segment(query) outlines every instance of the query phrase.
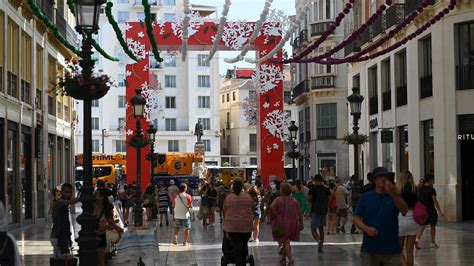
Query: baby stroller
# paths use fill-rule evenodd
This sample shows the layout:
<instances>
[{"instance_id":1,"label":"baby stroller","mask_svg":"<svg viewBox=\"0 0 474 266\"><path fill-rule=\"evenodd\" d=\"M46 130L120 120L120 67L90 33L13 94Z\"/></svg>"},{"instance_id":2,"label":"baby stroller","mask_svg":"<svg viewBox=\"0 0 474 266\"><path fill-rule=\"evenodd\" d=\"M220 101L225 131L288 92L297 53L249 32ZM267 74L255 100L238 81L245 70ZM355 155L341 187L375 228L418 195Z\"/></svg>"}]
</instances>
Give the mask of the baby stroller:
<instances>
[{"instance_id":1,"label":"baby stroller","mask_svg":"<svg viewBox=\"0 0 474 266\"><path fill-rule=\"evenodd\" d=\"M224 234L222 246L223 254L224 254L221 258L221 266L225 266L229 264L235 264L236 262L235 257L238 256L242 256L246 257L245 264L250 264L250 266L254 266L255 264L254 258L253 255L248 255L248 248L242 251L243 254L234 254L236 253L234 248L233 247L234 244L239 244L240 241L236 239L233 240L228 233L224 232ZM247 243L247 241L244 242Z\"/></svg>"}]
</instances>

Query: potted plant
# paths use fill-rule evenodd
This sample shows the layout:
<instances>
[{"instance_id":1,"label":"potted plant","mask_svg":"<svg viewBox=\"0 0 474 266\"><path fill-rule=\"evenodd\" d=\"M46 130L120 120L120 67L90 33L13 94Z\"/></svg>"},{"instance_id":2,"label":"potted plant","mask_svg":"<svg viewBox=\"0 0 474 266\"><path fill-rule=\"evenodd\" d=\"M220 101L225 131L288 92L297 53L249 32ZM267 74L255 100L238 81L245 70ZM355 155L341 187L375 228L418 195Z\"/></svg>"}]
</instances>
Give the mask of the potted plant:
<instances>
[{"instance_id":1,"label":"potted plant","mask_svg":"<svg viewBox=\"0 0 474 266\"><path fill-rule=\"evenodd\" d=\"M84 78L81 71L78 66L74 63L69 62L67 67L70 71L66 72L65 77L59 77L58 81L55 85L55 90L57 95L66 95L74 98L80 100L96 100L101 98L106 95L111 87L116 87L111 77L105 74L93 74L88 78Z\"/></svg>"},{"instance_id":2,"label":"potted plant","mask_svg":"<svg viewBox=\"0 0 474 266\"><path fill-rule=\"evenodd\" d=\"M359 145L364 144L369 141L367 140L369 139L367 135L363 134L359 134L349 133L351 134L347 134L343 137L344 143L351 145L357 144Z\"/></svg>"},{"instance_id":3,"label":"potted plant","mask_svg":"<svg viewBox=\"0 0 474 266\"><path fill-rule=\"evenodd\" d=\"M144 135L133 135L135 136L131 136L128 141L127 144L135 148L143 148L147 146L150 142L148 138Z\"/></svg>"}]
</instances>

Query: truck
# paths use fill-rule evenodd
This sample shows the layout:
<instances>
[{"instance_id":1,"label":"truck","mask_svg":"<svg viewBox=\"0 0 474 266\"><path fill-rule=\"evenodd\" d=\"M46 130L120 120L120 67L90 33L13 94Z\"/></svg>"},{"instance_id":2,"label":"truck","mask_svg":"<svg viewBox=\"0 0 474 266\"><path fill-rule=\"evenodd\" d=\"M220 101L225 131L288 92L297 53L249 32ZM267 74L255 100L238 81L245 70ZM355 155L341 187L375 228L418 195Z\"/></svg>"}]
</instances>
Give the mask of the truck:
<instances>
[{"instance_id":1,"label":"truck","mask_svg":"<svg viewBox=\"0 0 474 266\"><path fill-rule=\"evenodd\" d=\"M100 179L108 183L116 183L118 179L123 179L126 175L126 156L122 154L111 154L93 153L92 158L93 169L92 173L93 177L93 184L94 186ZM76 183L83 184L83 154L79 154L75 156L76 163L75 174Z\"/></svg>"},{"instance_id":2,"label":"truck","mask_svg":"<svg viewBox=\"0 0 474 266\"><path fill-rule=\"evenodd\" d=\"M174 180L175 184L186 183L193 189L199 185L200 180L200 176L196 173L194 173L194 163L203 163L203 158L201 154L196 152L197 153L155 153L155 165L153 169L152 179L154 185L158 185L161 182L168 186L171 180Z\"/></svg>"}]
</instances>

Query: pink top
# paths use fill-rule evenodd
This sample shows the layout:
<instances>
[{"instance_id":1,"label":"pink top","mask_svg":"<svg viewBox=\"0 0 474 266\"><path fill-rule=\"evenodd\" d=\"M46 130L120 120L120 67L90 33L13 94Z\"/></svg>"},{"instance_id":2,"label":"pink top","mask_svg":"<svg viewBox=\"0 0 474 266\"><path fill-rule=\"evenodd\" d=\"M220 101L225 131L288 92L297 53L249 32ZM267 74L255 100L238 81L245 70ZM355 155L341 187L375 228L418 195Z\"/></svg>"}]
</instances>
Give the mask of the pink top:
<instances>
[{"instance_id":1,"label":"pink top","mask_svg":"<svg viewBox=\"0 0 474 266\"><path fill-rule=\"evenodd\" d=\"M224 232L247 233L252 232L253 228L254 211L255 207L255 203L251 196L244 192L241 192L238 196L233 193L229 194L225 199L223 208L224 210Z\"/></svg>"}]
</instances>

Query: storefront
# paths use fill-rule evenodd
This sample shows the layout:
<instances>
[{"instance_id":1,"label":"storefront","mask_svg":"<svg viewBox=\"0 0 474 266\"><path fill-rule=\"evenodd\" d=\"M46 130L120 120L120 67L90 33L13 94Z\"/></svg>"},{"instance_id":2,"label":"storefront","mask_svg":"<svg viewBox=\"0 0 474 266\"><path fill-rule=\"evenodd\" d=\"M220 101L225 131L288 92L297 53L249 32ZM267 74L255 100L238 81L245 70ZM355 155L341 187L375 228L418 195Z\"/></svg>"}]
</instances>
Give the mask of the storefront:
<instances>
[{"instance_id":1,"label":"storefront","mask_svg":"<svg viewBox=\"0 0 474 266\"><path fill-rule=\"evenodd\" d=\"M458 140L460 148L461 173L462 197L462 220L474 220L474 202L473 198L474 192L474 121L474 115L462 115L458 116L459 122L459 131Z\"/></svg>"}]
</instances>

